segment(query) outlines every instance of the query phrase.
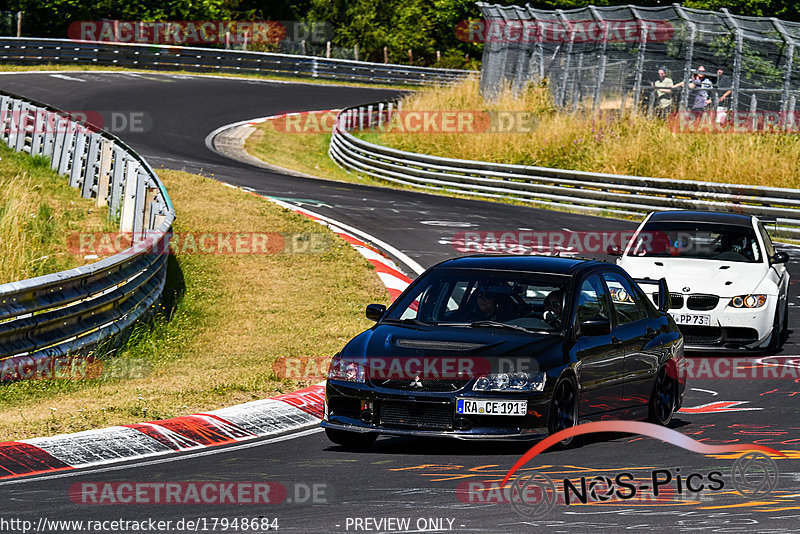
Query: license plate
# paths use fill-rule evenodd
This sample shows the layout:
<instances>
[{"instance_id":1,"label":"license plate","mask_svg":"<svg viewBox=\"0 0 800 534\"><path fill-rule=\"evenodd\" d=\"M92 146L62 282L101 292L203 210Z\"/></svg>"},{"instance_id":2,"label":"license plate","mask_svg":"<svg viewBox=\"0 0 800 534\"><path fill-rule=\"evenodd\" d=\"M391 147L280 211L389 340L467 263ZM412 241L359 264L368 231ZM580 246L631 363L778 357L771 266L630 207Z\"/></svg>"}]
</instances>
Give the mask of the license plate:
<instances>
[{"instance_id":1,"label":"license plate","mask_svg":"<svg viewBox=\"0 0 800 534\"><path fill-rule=\"evenodd\" d=\"M711 326L711 316L708 314L699 314L677 313L670 313L677 324L686 325L696 325Z\"/></svg>"},{"instance_id":2,"label":"license plate","mask_svg":"<svg viewBox=\"0 0 800 534\"><path fill-rule=\"evenodd\" d=\"M457 401L456 413L464 415L478 415L523 416L527 414L527 401L523 400L519 401L492 400L490 399L470 399L458 398Z\"/></svg>"}]
</instances>

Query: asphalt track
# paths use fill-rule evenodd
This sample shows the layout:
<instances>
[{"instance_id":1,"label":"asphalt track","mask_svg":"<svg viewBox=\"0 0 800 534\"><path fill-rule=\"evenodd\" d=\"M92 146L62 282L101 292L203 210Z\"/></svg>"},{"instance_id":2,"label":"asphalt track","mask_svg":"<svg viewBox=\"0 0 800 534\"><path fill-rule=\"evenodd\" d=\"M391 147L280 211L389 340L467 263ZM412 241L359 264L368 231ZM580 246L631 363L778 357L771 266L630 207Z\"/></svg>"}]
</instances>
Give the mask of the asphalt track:
<instances>
[{"instance_id":1,"label":"asphalt track","mask_svg":"<svg viewBox=\"0 0 800 534\"><path fill-rule=\"evenodd\" d=\"M784 451L790 458L776 460L780 474L777 489L767 498L746 500L730 486L730 471L735 455L713 457L694 453L660 441L636 436L598 435L574 450L546 452L527 466L559 482L563 478L613 476L626 470L646 485L655 469L680 469L680 474L724 472L725 490L694 493L663 492L657 501L642 487L644 498L554 507L544 518L528 519L516 513L508 503L466 501L458 489L468 482L498 481L529 446L521 444L473 443L383 438L368 452L347 452L331 444L319 431L219 450L203 456L189 455L0 484L0 518L68 520L156 519L165 520L253 517L278 518L279 529L301 532L387 531L386 525L355 523L354 518L410 518L410 530L436 530L427 519L444 518L442 530L512 532L537 530L587 532L628 530L758 532L794 531L800 529L800 471L797 467L800 452L800 389L793 379L695 379L688 384L684 407L710 406L678 414L670 426L707 444L758 443ZM334 108L388 97L389 90L151 74L63 73L57 77L46 74L0 75L0 87L69 110L144 110L152 122L147 132L118 134L156 167L188 170L284 199L363 230L399 249L426 268L457 253L450 242L453 234L465 229L490 231L528 229L538 230L609 231L632 229L629 222L381 188L290 177L237 163L209 151L204 144L205 135L224 124L283 112ZM72 503L67 492L75 482L263 481L281 482L289 491L286 502L268 505L85 505ZM797 282L791 287L791 337L779 356L800 358ZM306 486L324 484L315 505L304 499ZM799 248L787 248L794 258L789 269L798 274Z\"/></svg>"}]
</instances>

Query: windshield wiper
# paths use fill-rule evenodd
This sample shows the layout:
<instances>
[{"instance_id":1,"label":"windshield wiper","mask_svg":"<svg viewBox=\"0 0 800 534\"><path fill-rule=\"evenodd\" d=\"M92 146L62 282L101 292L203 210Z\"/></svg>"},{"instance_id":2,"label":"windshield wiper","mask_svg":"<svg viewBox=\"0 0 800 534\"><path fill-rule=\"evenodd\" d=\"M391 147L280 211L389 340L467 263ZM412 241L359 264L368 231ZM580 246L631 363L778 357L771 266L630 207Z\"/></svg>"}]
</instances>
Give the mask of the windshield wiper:
<instances>
[{"instance_id":1,"label":"windshield wiper","mask_svg":"<svg viewBox=\"0 0 800 534\"><path fill-rule=\"evenodd\" d=\"M526 333L532 333L533 331L528 329L521 326L504 323L496 321L486 320L481 320L469 324L470 327L491 327L502 328L525 332Z\"/></svg>"},{"instance_id":2,"label":"windshield wiper","mask_svg":"<svg viewBox=\"0 0 800 534\"><path fill-rule=\"evenodd\" d=\"M388 318L381 321L383 323L402 324L406 324L424 326L432 326L431 324L419 320L415 318L410 318L400 319Z\"/></svg>"}]
</instances>

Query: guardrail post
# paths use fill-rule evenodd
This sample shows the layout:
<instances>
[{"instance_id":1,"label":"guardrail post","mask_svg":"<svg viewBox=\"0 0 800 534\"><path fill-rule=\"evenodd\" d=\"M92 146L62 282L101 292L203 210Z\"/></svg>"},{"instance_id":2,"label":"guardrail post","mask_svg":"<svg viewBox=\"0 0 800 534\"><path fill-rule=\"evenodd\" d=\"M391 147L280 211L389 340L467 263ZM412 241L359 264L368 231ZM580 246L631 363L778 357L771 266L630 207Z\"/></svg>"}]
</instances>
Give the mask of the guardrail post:
<instances>
[{"instance_id":1,"label":"guardrail post","mask_svg":"<svg viewBox=\"0 0 800 534\"><path fill-rule=\"evenodd\" d=\"M125 175L127 168L127 160L124 150L117 146L113 146L113 152L114 156L113 163L113 170L111 184L110 198L109 217L113 219L121 216L122 201L125 184Z\"/></svg>"},{"instance_id":2,"label":"guardrail post","mask_svg":"<svg viewBox=\"0 0 800 534\"><path fill-rule=\"evenodd\" d=\"M361 105L358 108L358 128L359 130L363 130L364 122L364 109Z\"/></svg>"},{"instance_id":3,"label":"guardrail post","mask_svg":"<svg viewBox=\"0 0 800 534\"><path fill-rule=\"evenodd\" d=\"M378 104L378 115L377 120L378 128L382 128L383 118L384 102L383 104L382 102Z\"/></svg>"},{"instance_id":4,"label":"guardrail post","mask_svg":"<svg viewBox=\"0 0 800 534\"><path fill-rule=\"evenodd\" d=\"M97 207L103 207L108 205L110 177L113 149L113 142L101 138L101 145L97 186L96 201Z\"/></svg>"},{"instance_id":5,"label":"guardrail post","mask_svg":"<svg viewBox=\"0 0 800 534\"><path fill-rule=\"evenodd\" d=\"M85 170L83 178L82 193L82 198L92 198L92 194L95 187L95 176L99 167L99 162L100 134L93 133L89 135L89 146L88 155L85 164Z\"/></svg>"},{"instance_id":6,"label":"guardrail post","mask_svg":"<svg viewBox=\"0 0 800 534\"><path fill-rule=\"evenodd\" d=\"M66 139L68 128L71 128L71 124L60 114L57 114L54 120L56 125L53 137L53 148L51 156L51 169L57 171L60 169L60 162L64 144Z\"/></svg>"},{"instance_id":7,"label":"guardrail post","mask_svg":"<svg viewBox=\"0 0 800 534\"><path fill-rule=\"evenodd\" d=\"M77 125L75 122L67 118L64 125L65 127L65 132L59 156L59 160L57 172L61 175L66 175L71 161L70 155L72 151Z\"/></svg>"},{"instance_id":8,"label":"guardrail post","mask_svg":"<svg viewBox=\"0 0 800 534\"><path fill-rule=\"evenodd\" d=\"M31 154L38 155L42 154L44 151L44 136L47 125L47 121L48 113L45 108L34 108L34 123L33 130L31 134L32 139L31 148Z\"/></svg>"},{"instance_id":9,"label":"guardrail post","mask_svg":"<svg viewBox=\"0 0 800 534\"><path fill-rule=\"evenodd\" d=\"M43 138L42 154L50 158L51 158L51 169L52 167L52 161L54 158L54 148L58 125L58 115L53 112L47 111L45 115Z\"/></svg>"},{"instance_id":10,"label":"guardrail post","mask_svg":"<svg viewBox=\"0 0 800 534\"><path fill-rule=\"evenodd\" d=\"M0 95L0 140L5 140L7 133L7 124L10 118L11 99L6 96Z\"/></svg>"},{"instance_id":11,"label":"guardrail post","mask_svg":"<svg viewBox=\"0 0 800 534\"><path fill-rule=\"evenodd\" d=\"M138 190L138 170L139 162L134 160L125 159L125 179L120 218L120 233L134 233L136 214L136 197ZM136 241L136 235L132 236Z\"/></svg>"},{"instance_id":12,"label":"guardrail post","mask_svg":"<svg viewBox=\"0 0 800 534\"><path fill-rule=\"evenodd\" d=\"M14 149L18 152L22 152L24 148L27 134L28 120L28 113L31 106L26 102L21 102L18 120L18 129Z\"/></svg>"},{"instance_id":13,"label":"guardrail post","mask_svg":"<svg viewBox=\"0 0 800 534\"><path fill-rule=\"evenodd\" d=\"M81 186L83 181L83 167L85 160L86 131L82 125L77 125L78 130L76 136L71 166L69 183L70 187L77 188Z\"/></svg>"},{"instance_id":14,"label":"guardrail post","mask_svg":"<svg viewBox=\"0 0 800 534\"><path fill-rule=\"evenodd\" d=\"M132 177L136 185L134 201L133 220L133 240L138 241L142 239L146 214L146 209L148 205L147 192L147 187L148 175L145 169L139 165L136 175Z\"/></svg>"},{"instance_id":15,"label":"guardrail post","mask_svg":"<svg viewBox=\"0 0 800 534\"><path fill-rule=\"evenodd\" d=\"M373 116L373 105L368 105L367 108L367 128L370 129L372 128Z\"/></svg>"},{"instance_id":16,"label":"guardrail post","mask_svg":"<svg viewBox=\"0 0 800 534\"><path fill-rule=\"evenodd\" d=\"M9 127L9 131L7 141L8 148L15 148L20 130L19 126L20 118L20 112L22 104L21 100L14 99L12 102L12 106Z\"/></svg>"}]
</instances>

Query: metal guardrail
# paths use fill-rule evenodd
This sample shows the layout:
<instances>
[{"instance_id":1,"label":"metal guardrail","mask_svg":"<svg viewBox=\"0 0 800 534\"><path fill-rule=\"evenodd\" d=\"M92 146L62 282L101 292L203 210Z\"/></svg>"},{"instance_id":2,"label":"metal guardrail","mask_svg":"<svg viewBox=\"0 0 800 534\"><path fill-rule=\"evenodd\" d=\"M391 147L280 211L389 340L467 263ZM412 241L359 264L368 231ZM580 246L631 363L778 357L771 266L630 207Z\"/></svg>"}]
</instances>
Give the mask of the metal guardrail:
<instances>
[{"instance_id":1,"label":"metal guardrail","mask_svg":"<svg viewBox=\"0 0 800 534\"><path fill-rule=\"evenodd\" d=\"M23 378L47 370L51 372L58 358L91 348L123 331L136 320L144 316L161 295L166 279L170 229L176 215L166 190L149 164L117 137L73 119L67 114L45 104L0 91L0 141L17 151L47 157L53 169L68 178L70 186L79 189L83 198L96 198L98 206L108 206L110 216L119 219L121 233L131 233L133 247L92 264L57 273L0 285L0 380Z\"/></svg>"},{"instance_id":2,"label":"metal guardrail","mask_svg":"<svg viewBox=\"0 0 800 534\"><path fill-rule=\"evenodd\" d=\"M206 72L271 74L372 83L416 85L436 85L457 82L469 75L470 71L407 66L305 56L206 48L142 44L95 42L37 38L5 38L0 38L0 61L21 64L67 63L167 70L180 70Z\"/></svg>"},{"instance_id":3,"label":"metal guardrail","mask_svg":"<svg viewBox=\"0 0 800 534\"><path fill-rule=\"evenodd\" d=\"M771 221L771 228L791 236L800 236L800 190L779 188L611 174L446 158L398 150L368 142L353 135L350 130L365 130L386 124L400 108L401 102L385 102L347 108L339 112L334 125L329 148L329 156L344 168L392 182L426 189L447 191L491 198L505 198L550 208L565 208L589 212L640 216L649 211L660 210L693 209L751 214Z\"/></svg>"}]
</instances>

